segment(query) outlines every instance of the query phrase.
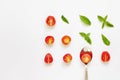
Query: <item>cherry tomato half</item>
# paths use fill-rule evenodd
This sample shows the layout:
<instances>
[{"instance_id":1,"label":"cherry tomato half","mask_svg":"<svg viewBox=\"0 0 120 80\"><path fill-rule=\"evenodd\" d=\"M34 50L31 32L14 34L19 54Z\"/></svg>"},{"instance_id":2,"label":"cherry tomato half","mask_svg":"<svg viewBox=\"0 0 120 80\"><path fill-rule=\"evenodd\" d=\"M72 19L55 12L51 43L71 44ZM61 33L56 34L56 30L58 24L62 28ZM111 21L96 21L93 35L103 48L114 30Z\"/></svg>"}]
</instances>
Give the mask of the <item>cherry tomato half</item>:
<instances>
[{"instance_id":1,"label":"cherry tomato half","mask_svg":"<svg viewBox=\"0 0 120 80\"><path fill-rule=\"evenodd\" d=\"M68 53L63 56L63 61L66 63L68 63L72 61L72 55Z\"/></svg>"},{"instance_id":2,"label":"cherry tomato half","mask_svg":"<svg viewBox=\"0 0 120 80\"><path fill-rule=\"evenodd\" d=\"M44 62L47 64L49 64L53 62L53 58L51 54L49 53L47 53L44 58Z\"/></svg>"},{"instance_id":3,"label":"cherry tomato half","mask_svg":"<svg viewBox=\"0 0 120 80\"><path fill-rule=\"evenodd\" d=\"M105 51L103 51L101 55L101 60L104 62L109 62L110 60L110 56L109 52Z\"/></svg>"},{"instance_id":4,"label":"cherry tomato half","mask_svg":"<svg viewBox=\"0 0 120 80\"><path fill-rule=\"evenodd\" d=\"M45 39L46 44L50 45L54 43L54 37L52 36L47 36Z\"/></svg>"},{"instance_id":5,"label":"cherry tomato half","mask_svg":"<svg viewBox=\"0 0 120 80\"><path fill-rule=\"evenodd\" d=\"M92 51L86 50L88 49L83 48L80 53L80 58L81 60L84 64L88 64L92 59Z\"/></svg>"},{"instance_id":6,"label":"cherry tomato half","mask_svg":"<svg viewBox=\"0 0 120 80\"><path fill-rule=\"evenodd\" d=\"M63 36L61 40L64 45L68 45L71 41L71 37L67 35Z\"/></svg>"},{"instance_id":7,"label":"cherry tomato half","mask_svg":"<svg viewBox=\"0 0 120 80\"><path fill-rule=\"evenodd\" d=\"M55 20L54 16L48 16L46 20L46 24L51 27L55 25L56 24L56 20Z\"/></svg>"}]
</instances>

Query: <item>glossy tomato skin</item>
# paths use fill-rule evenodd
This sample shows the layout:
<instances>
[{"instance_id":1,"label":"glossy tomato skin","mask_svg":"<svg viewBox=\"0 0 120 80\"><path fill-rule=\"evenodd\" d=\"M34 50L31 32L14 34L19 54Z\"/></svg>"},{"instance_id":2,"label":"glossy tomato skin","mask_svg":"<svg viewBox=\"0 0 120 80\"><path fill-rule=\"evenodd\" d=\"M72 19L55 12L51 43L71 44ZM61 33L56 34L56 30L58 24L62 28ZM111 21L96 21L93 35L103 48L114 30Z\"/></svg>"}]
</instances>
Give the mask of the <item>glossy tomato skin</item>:
<instances>
[{"instance_id":1,"label":"glossy tomato skin","mask_svg":"<svg viewBox=\"0 0 120 80\"><path fill-rule=\"evenodd\" d=\"M47 64L49 64L53 62L53 58L51 54L49 53L47 53L44 58L44 62Z\"/></svg>"},{"instance_id":2,"label":"glossy tomato skin","mask_svg":"<svg viewBox=\"0 0 120 80\"><path fill-rule=\"evenodd\" d=\"M54 37L49 35L49 37L48 35L45 39L45 43L49 45L53 44L55 39L54 38Z\"/></svg>"},{"instance_id":3,"label":"glossy tomato skin","mask_svg":"<svg viewBox=\"0 0 120 80\"><path fill-rule=\"evenodd\" d=\"M46 24L51 27L55 25L56 24L56 20L55 20L54 16L48 16L46 20Z\"/></svg>"},{"instance_id":4,"label":"glossy tomato skin","mask_svg":"<svg viewBox=\"0 0 120 80\"><path fill-rule=\"evenodd\" d=\"M68 63L72 61L72 55L68 53L63 56L63 61L66 63Z\"/></svg>"},{"instance_id":5,"label":"glossy tomato skin","mask_svg":"<svg viewBox=\"0 0 120 80\"><path fill-rule=\"evenodd\" d=\"M71 41L71 37L67 35L63 36L61 40L64 45L68 45Z\"/></svg>"},{"instance_id":6,"label":"glossy tomato skin","mask_svg":"<svg viewBox=\"0 0 120 80\"><path fill-rule=\"evenodd\" d=\"M101 60L104 62L109 62L110 60L110 55L108 51L103 51L101 55Z\"/></svg>"},{"instance_id":7,"label":"glossy tomato skin","mask_svg":"<svg viewBox=\"0 0 120 80\"><path fill-rule=\"evenodd\" d=\"M84 49L82 49L80 53L80 58L83 63L87 65L92 59L92 52L90 51L84 51Z\"/></svg>"}]
</instances>

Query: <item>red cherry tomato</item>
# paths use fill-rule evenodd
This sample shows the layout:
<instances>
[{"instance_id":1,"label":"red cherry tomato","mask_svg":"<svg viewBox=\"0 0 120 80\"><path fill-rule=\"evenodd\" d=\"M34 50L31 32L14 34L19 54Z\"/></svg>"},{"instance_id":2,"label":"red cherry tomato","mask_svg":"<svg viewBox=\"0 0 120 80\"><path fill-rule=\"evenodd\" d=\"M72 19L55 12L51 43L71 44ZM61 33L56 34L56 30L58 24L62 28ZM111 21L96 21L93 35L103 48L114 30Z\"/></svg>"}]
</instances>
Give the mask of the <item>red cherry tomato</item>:
<instances>
[{"instance_id":1,"label":"red cherry tomato","mask_svg":"<svg viewBox=\"0 0 120 80\"><path fill-rule=\"evenodd\" d=\"M63 56L63 61L66 63L68 63L72 61L72 55L68 53Z\"/></svg>"},{"instance_id":2,"label":"red cherry tomato","mask_svg":"<svg viewBox=\"0 0 120 80\"><path fill-rule=\"evenodd\" d=\"M110 56L109 52L105 51L103 51L101 56L101 60L104 62L109 62L110 58Z\"/></svg>"},{"instance_id":3,"label":"red cherry tomato","mask_svg":"<svg viewBox=\"0 0 120 80\"><path fill-rule=\"evenodd\" d=\"M46 20L46 24L51 27L55 25L56 21L54 17L55 16L48 16Z\"/></svg>"},{"instance_id":4,"label":"red cherry tomato","mask_svg":"<svg viewBox=\"0 0 120 80\"><path fill-rule=\"evenodd\" d=\"M47 36L45 39L46 44L50 45L54 43L54 37L52 36Z\"/></svg>"},{"instance_id":5,"label":"red cherry tomato","mask_svg":"<svg viewBox=\"0 0 120 80\"><path fill-rule=\"evenodd\" d=\"M63 36L61 40L64 45L68 45L71 41L71 37L67 35Z\"/></svg>"},{"instance_id":6,"label":"red cherry tomato","mask_svg":"<svg viewBox=\"0 0 120 80\"><path fill-rule=\"evenodd\" d=\"M51 54L49 53L48 52L45 56L44 61L46 64L49 64L53 62L53 58Z\"/></svg>"},{"instance_id":7,"label":"red cherry tomato","mask_svg":"<svg viewBox=\"0 0 120 80\"><path fill-rule=\"evenodd\" d=\"M80 53L80 57L81 61L85 64L88 64L92 59L92 51L85 51L85 48L83 48Z\"/></svg>"}]
</instances>

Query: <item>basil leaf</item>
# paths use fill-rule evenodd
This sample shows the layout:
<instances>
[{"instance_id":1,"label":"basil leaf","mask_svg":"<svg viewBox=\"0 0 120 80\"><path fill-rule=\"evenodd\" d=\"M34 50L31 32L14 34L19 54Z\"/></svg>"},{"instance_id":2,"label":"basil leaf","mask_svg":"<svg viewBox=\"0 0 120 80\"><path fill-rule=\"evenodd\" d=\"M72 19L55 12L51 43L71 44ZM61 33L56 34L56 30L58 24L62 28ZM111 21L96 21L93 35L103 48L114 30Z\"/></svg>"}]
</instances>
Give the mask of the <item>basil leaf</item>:
<instances>
[{"instance_id":1,"label":"basil leaf","mask_svg":"<svg viewBox=\"0 0 120 80\"><path fill-rule=\"evenodd\" d=\"M88 36L83 32L78 33L83 37L84 37Z\"/></svg>"},{"instance_id":2,"label":"basil leaf","mask_svg":"<svg viewBox=\"0 0 120 80\"><path fill-rule=\"evenodd\" d=\"M110 41L106 38L107 37L102 34L102 39L105 45L109 46L110 45Z\"/></svg>"},{"instance_id":3,"label":"basil leaf","mask_svg":"<svg viewBox=\"0 0 120 80\"><path fill-rule=\"evenodd\" d=\"M89 36L88 36L84 38L86 39L85 40L90 44L92 44L92 42Z\"/></svg>"},{"instance_id":4,"label":"basil leaf","mask_svg":"<svg viewBox=\"0 0 120 80\"><path fill-rule=\"evenodd\" d=\"M80 15L80 18L83 23L90 26L91 24L91 22L86 16Z\"/></svg>"},{"instance_id":5,"label":"basil leaf","mask_svg":"<svg viewBox=\"0 0 120 80\"><path fill-rule=\"evenodd\" d=\"M98 20L102 22L104 21L104 18L102 16L98 15Z\"/></svg>"},{"instance_id":6,"label":"basil leaf","mask_svg":"<svg viewBox=\"0 0 120 80\"><path fill-rule=\"evenodd\" d=\"M90 36L90 33L87 33L87 34L83 32L78 33L85 39L87 43L92 44L92 42L89 36Z\"/></svg>"},{"instance_id":7,"label":"basil leaf","mask_svg":"<svg viewBox=\"0 0 120 80\"><path fill-rule=\"evenodd\" d=\"M69 22L66 17L65 18L62 14L61 18L65 23L69 24Z\"/></svg>"},{"instance_id":8,"label":"basil leaf","mask_svg":"<svg viewBox=\"0 0 120 80\"><path fill-rule=\"evenodd\" d=\"M90 33L87 33L87 36L90 36Z\"/></svg>"},{"instance_id":9,"label":"basil leaf","mask_svg":"<svg viewBox=\"0 0 120 80\"><path fill-rule=\"evenodd\" d=\"M102 25L102 30L104 28L108 15L106 15L104 19L104 21Z\"/></svg>"},{"instance_id":10,"label":"basil leaf","mask_svg":"<svg viewBox=\"0 0 120 80\"><path fill-rule=\"evenodd\" d=\"M113 27L115 26L111 23L107 21L105 24L107 24L105 25L109 27Z\"/></svg>"}]
</instances>

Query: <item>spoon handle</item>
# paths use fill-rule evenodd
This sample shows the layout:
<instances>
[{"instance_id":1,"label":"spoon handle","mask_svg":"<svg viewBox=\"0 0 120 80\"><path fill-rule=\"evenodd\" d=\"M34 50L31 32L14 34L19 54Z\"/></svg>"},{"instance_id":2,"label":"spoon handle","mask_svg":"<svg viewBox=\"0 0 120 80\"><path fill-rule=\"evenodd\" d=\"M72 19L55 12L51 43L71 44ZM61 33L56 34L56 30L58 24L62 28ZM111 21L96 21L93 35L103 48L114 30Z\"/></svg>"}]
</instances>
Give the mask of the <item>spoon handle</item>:
<instances>
[{"instance_id":1,"label":"spoon handle","mask_svg":"<svg viewBox=\"0 0 120 80\"><path fill-rule=\"evenodd\" d=\"M85 70L85 80L88 80L88 70L86 65Z\"/></svg>"}]
</instances>

